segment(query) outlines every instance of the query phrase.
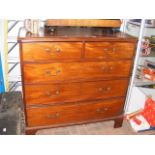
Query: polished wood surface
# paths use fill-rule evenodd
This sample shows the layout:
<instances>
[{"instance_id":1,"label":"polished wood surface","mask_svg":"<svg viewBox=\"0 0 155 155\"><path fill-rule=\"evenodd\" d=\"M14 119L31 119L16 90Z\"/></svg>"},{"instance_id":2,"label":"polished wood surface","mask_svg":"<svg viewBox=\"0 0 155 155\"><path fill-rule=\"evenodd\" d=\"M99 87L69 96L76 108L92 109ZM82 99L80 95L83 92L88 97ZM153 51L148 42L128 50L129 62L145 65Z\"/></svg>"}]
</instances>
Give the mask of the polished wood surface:
<instances>
[{"instance_id":1,"label":"polished wood surface","mask_svg":"<svg viewBox=\"0 0 155 155\"><path fill-rule=\"evenodd\" d=\"M46 25L49 26L80 26L95 27L120 27L121 25L121 21L118 19L113 20L105 19L49 19L46 21Z\"/></svg>"},{"instance_id":2,"label":"polished wood surface","mask_svg":"<svg viewBox=\"0 0 155 155\"><path fill-rule=\"evenodd\" d=\"M82 43L77 43L79 42L74 43L58 42L47 42L45 43L33 43L23 44L22 48L23 50L23 61L31 61L29 62L38 61L48 61L53 60L70 59L80 59L81 57L81 56L83 45Z\"/></svg>"},{"instance_id":3,"label":"polished wood surface","mask_svg":"<svg viewBox=\"0 0 155 155\"><path fill-rule=\"evenodd\" d=\"M60 124L78 122L88 120L86 121L92 120L111 117L119 115L123 112L124 99L123 98L119 98L119 99L106 100L102 101L94 101L85 103L81 102L76 104L72 104L68 105L68 104L57 106L49 106L33 108L28 108L27 111L28 123L28 127L30 127L39 126Z\"/></svg>"},{"instance_id":4,"label":"polished wood surface","mask_svg":"<svg viewBox=\"0 0 155 155\"><path fill-rule=\"evenodd\" d=\"M112 42L114 43L108 42L88 42L84 43L78 42L66 42L68 43L62 42L47 42L43 43L31 43L23 44L22 48L23 50L23 61L28 62L35 62L44 61L48 62L53 61L66 61L70 60L75 61L75 60L98 59L106 59L110 60L121 59L131 59L134 55L135 44L134 43L130 43L122 42L124 43L118 42Z\"/></svg>"},{"instance_id":5,"label":"polished wood surface","mask_svg":"<svg viewBox=\"0 0 155 155\"><path fill-rule=\"evenodd\" d=\"M104 120L115 120L115 127L120 127L122 123L122 119L124 103L131 72L137 39L120 32L118 33L114 33L110 30L109 32L105 33L103 29L94 28L56 27L47 30L43 35L28 35L25 37L18 38L20 45L21 66L22 72L23 91L25 107L26 121L26 125L30 132L31 128L34 131L44 128L88 122Z\"/></svg>"},{"instance_id":6,"label":"polished wood surface","mask_svg":"<svg viewBox=\"0 0 155 155\"><path fill-rule=\"evenodd\" d=\"M115 80L105 81L85 82L69 83L65 84L41 85L25 85L25 91L26 105L30 105L49 104L60 104L64 102L68 102L83 101L101 99L105 99L114 97L125 96L128 85L128 79L123 79L125 80Z\"/></svg>"},{"instance_id":7,"label":"polished wood surface","mask_svg":"<svg viewBox=\"0 0 155 155\"><path fill-rule=\"evenodd\" d=\"M132 61L128 60L124 61L117 61L97 62L84 62L64 63L54 63L34 64L24 64L23 67L25 77L24 78L26 84L31 83L35 84L57 82L81 80L86 79L84 80L95 79L103 79L122 77L129 77L130 75L130 71L132 63Z\"/></svg>"},{"instance_id":8,"label":"polished wood surface","mask_svg":"<svg viewBox=\"0 0 155 155\"><path fill-rule=\"evenodd\" d=\"M79 122L77 122L76 121L76 125L82 125L90 123L94 123L104 121L112 121L113 119L114 123L114 128L120 128L122 126L123 120L122 118L124 117L123 112L122 114L113 116L114 117L109 117L105 118L103 117L95 119L88 120L84 120ZM38 126L30 127L26 127L26 134L29 135L34 135L38 130L47 129L53 128L60 127L72 126L75 125L75 124L73 121L72 123L68 123L54 124L48 125Z\"/></svg>"},{"instance_id":9,"label":"polished wood surface","mask_svg":"<svg viewBox=\"0 0 155 155\"><path fill-rule=\"evenodd\" d=\"M94 58L103 59L131 59L134 55L135 44L133 43L128 43L122 42L124 43L118 42L88 42L90 43L86 43L85 48L85 58L89 58L96 59Z\"/></svg>"}]
</instances>

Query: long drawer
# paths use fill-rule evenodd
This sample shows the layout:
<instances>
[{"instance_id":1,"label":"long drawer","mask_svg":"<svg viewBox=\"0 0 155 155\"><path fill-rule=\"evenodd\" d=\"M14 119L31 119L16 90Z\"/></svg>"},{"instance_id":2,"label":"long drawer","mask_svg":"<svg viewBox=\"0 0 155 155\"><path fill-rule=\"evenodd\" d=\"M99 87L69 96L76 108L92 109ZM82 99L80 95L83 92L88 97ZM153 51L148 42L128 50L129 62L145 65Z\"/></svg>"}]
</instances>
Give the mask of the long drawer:
<instances>
[{"instance_id":1,"label":"long drawer","mask_svg":"<svg viewBox=\"0 0 155 155\"><path fill-rule=\"evenodd\" d=\"M84 103L84 102L77 104L66 105L56 106L51 106L32 108L27 108L27 121L28 127L42 126L51 125L57 125L71 123L75 123L93 120L104 119L119 115L120 114L123 112L124 99L122 98L118 98L120 99L115 99L100 101L96 101L88 102Z\"/></svg>"},{"instance_id":2,"label":"long drawer","mask_svg":"<svg viewBox=\"0 0 155 155\"><path fill-rule=\"evenodd\" d=\"M85 58L90 58L95 59L93 58L102 59L129 59L133 58L133 56L135 52L134 49L135 51L135 45L134 43L118 42L87 42L85 45Z\"/></svg>"},{"instance_id":3,"label":"long drawer","mask_svg":"<svg viewBox=\"0 0 155 155\"><path fill-rule=\"evenodd\" d=\"M44 43L26 43L22 45L23 55L23 61L48 61L53 60L70 59L80 59L83 45L82 43L78 42L67 43L63 42L48 42Z\"/></svg>"},{"instance_id":4,"label":"long drawer","mask_svg":"<svg viewBox=\"0 0 155 155\"><path fill-rule=\"evenodd\" d=\"M132 61L128 60L124 61L117 61L97 62L88 62L62 63L54 63L34 64L24 64L23 67L24 75L24 79L26 84L31 83L47 83L61 81L79 80L84 79L88 80L89 79L95 79L99 78L104 79L108 79L109 77L113 78L122 77L129 77L130 75L130 71L132 63Z\"/></svg>"},{"instance_id":5,"label":"long drawer","mask_svg":"<svg viewBox=\"0 0 155 155\"><path fill-rule=\"evenodd\" d=\"M25 85L25 93L26 105L30 105L47 104L52 104L66 102L71 102L89 100L103 99L110 98L114 97L125 96L128 84L128 80L126 79L124 80L117 80L105 81L87 82L63 84L42 85Z\"/></svg>"}]
</instances>

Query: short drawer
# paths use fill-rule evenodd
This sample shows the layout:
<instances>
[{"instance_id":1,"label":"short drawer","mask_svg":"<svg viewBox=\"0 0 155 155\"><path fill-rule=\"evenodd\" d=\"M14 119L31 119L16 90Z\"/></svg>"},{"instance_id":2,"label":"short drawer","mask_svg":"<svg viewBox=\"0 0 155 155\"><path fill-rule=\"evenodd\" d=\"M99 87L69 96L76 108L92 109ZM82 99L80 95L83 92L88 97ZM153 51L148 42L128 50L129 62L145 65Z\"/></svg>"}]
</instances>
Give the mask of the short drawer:
<instances>
[{"instance_id":1,"label":"short drawer","mask_svg":"<svg viewBox=\"0 0 155 155\"><path fill-rule=\"evenodd\" d=\"M49 61L57 59L80 59L82 50L82 43L78 42L69 43L59 42L48 42L44 43L26 43L22 44L22 49L23 55L22 53L23 59L23 61Z\"/></svg>"},{"instance_id":2,"label":"short drawer","mask_svg":"<svg viewBox=\"0 0 155 155\"><path fill-rule=\"evenodd\" d=\"M25 85L25 94L26 104L28 105L47 104L53 104L65 102L71 102L88 100L105 99L114 97L118 97L125 96L128 85L128 80L126 79L124 80L120 80L102 81L90 82L86 82L63 84L42 85Z\"/></svg>"},{"instance_id":3,"label":"short drawer","mask_svg":"<svg viewBox=\"0 0 155 155\"><path fill-rule=\"evenodd\" d=\"M118 98L120 99L114 99L101 101L89 102L83 102L75 104L65 105L55 106L51 106L32 108L28 108L26 109L27 117L27 121L28 127L42 126L51 125L57 125L82 122L95 120L99 120L108 118L119 115L120 114L123 112L124 99L122 98Z\"/></svg>"},{"instance_id":4,"label":"short drawer","mask_svg":"<svg viewBox=\"0 0 155 155\"><path fill-rule=\"evenodd\" d=\"M93 79L108 79L109 77L113 78L118 77L129 77L132 64L132 61L128 60L126 61L117 61L97 62L81 62L69 63L71 62L65 63L56 63L36 64L24 64L23 66L24 74L24 78L25 84L34 83L47 83L65 81L77 80L81 80L86 79L84 80Z\"/></svg>"},{"instance_id":5,"label":"short drawer","mask_svg":"<svg viewBox=\"0 0 155 155\"><path fill-rule=\"evenodd\" d=\"M135 45L134 43L118 42L89 42L85 44L85 58L89 58L94 59L94 58L101 59L130 59L134 56L135 50Z\"/></svg>"}]
</instances>

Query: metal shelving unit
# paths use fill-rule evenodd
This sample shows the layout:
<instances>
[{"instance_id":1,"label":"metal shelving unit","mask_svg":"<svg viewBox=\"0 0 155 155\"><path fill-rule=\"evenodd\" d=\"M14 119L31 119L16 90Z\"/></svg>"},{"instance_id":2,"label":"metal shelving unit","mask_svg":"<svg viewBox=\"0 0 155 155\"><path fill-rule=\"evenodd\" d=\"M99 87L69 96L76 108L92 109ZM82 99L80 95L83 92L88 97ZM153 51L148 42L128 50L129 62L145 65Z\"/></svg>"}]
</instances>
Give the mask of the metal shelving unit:
<instances>
[{"instance_id":1,"label":"metal shelving unit","mask_svg":"<svg viewBox=\"0 0 155 155\"><path fill-rule=\"evenodd\" d=\"M9 87L9 91L15 91L19 90L22 91L21 84L21 79L20 66L19 53L19 49L17 40L19 28L22 27L23 27L23 21L21 20L8 20L8 75Z\"/></svg>"},{"instance_id":2,"label":"metal shelving unit","mask_svg":"<svg viewBox=\"0 0 155 155\"><path fill-rule=\"evenodd\" d=\"M137 79L136 77L138 69L138 66L147 59L153 59L155 58L155 54L153 53L147 56L141 56L141 47L143 40L144 37L146 37L146 27L148 27L155 28L154 26L148 26L148 24L146 24L146 19L142 19L141 22L142 23L134 23L129 21L130 23L138 25L140 28L140 32L139 32L137 48L135 57L134 64L132 72L132 76L131 78L129 87L127 95L125 111L128 111L129 105L131 104L130 101L132 96L130 95L134 92L132 92L134 87L140 87L146 85L146 86L149 85L154 85L155 83L155 81L151 81L146 79Z\"/></svg>"},{"instance_id":3,"label":"metal shelving unit","mask_svg":"<svg viewBox=\"0 0 155 155\"><path fill-rule=\"evenodd\" d=\"M17 39L19 32L20 28L24 27L24 20L8 20L8 37L7 41L8 45L8 75L9 87L9 91L22 91L21 78L20 66L19 51L19 46L17 40ZM43 26L45 22L45 20L41 20L41 25Z\"/></svg>"}]
</instances>

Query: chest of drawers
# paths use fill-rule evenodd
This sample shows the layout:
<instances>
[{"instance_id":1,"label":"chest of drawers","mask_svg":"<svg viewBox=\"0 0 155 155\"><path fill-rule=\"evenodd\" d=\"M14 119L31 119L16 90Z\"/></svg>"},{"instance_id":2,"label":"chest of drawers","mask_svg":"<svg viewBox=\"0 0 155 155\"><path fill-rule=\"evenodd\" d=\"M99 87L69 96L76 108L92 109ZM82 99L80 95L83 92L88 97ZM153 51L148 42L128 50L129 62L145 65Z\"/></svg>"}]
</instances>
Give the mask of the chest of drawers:
<instances>
[{"instance_id":1,"label":"chest of drawers","mask_svg":"<svg viewBox=\"0 0 155 155\"><path fill-rule=\"evenodd\" d=\"M136 43L136 39L124 34L117 35L106 36L102 35L98 37L90 36L45 36L40 37L38 36L31 36L18 39L20 44L21 66L23 86L23 93L25 109L26 119L27 133L32 133L40 129L68 125L91 122L106 120L114 120L115 122L114 127L118 127L122 125L124 104L131 72L135 50Z\"/></svg>"}]
</instances>

